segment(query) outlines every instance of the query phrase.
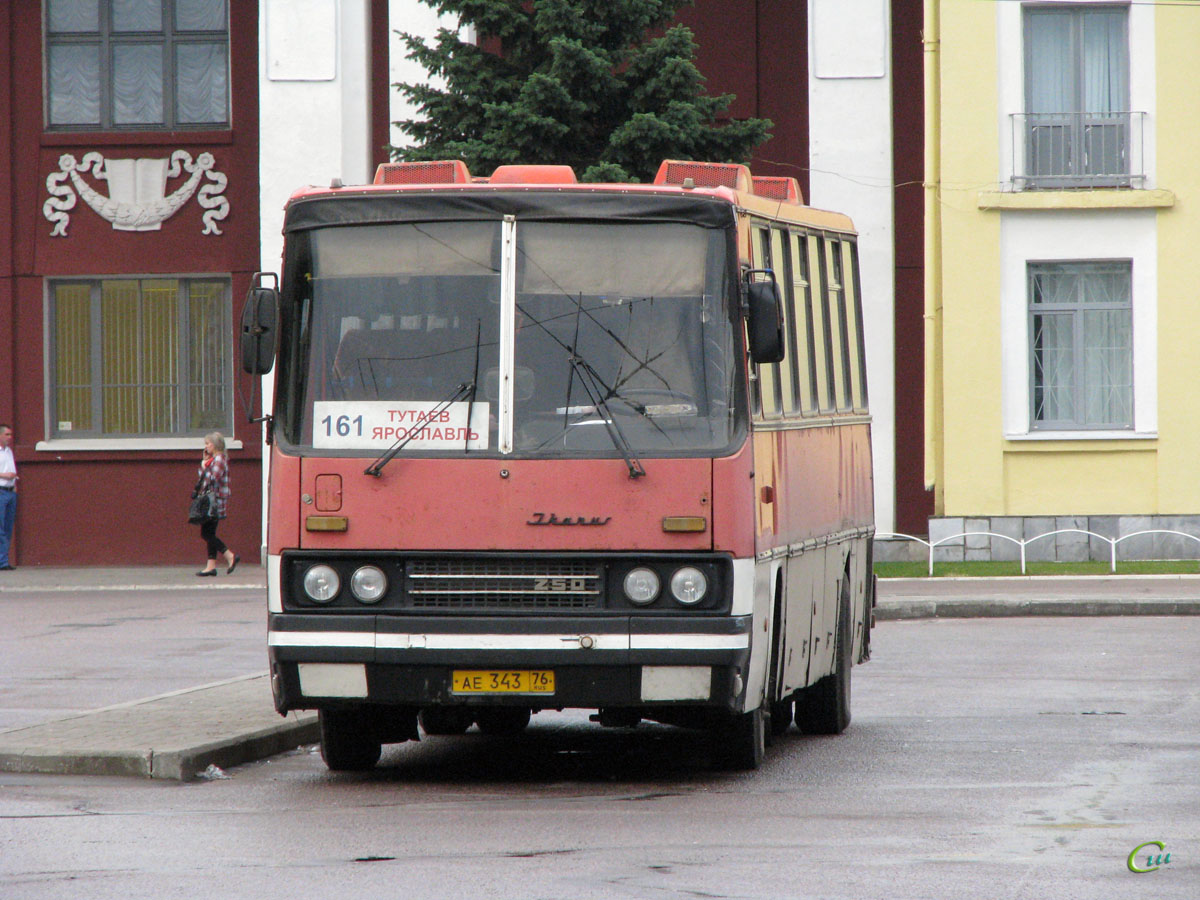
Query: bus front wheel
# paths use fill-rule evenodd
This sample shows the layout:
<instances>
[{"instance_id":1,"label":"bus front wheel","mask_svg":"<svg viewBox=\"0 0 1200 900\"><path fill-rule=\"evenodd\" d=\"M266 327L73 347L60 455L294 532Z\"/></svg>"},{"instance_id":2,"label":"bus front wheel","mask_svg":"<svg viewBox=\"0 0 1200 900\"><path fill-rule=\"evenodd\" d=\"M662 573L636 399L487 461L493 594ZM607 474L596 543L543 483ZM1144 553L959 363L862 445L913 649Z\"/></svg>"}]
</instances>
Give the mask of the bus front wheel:
<instances>
[{"instance_id":1,"label":"bus front wheel","mask_svg":"<svg viewBox=\"0 0 1200 900\"><path fill-rule=\"evenodd\" d=\"M366 717L354 711L342 710L319 710L319 718L321 755L329 769L335 771L366 771L374 767L381 755L381 745Z\"/></svg>"},{"instance_id":2,"label":"bus front wheel","mask_svg":"<svg viewBox=\"0 0 1200 900\"><path fill-rule=\"evenodd\" d=\"M765 752L767 724L763 709L759 707L747 713L736 715L720 723L710 734L714 760L719 768L744 771L755 770L761 765Z\"/></svg>"}]
</instances>

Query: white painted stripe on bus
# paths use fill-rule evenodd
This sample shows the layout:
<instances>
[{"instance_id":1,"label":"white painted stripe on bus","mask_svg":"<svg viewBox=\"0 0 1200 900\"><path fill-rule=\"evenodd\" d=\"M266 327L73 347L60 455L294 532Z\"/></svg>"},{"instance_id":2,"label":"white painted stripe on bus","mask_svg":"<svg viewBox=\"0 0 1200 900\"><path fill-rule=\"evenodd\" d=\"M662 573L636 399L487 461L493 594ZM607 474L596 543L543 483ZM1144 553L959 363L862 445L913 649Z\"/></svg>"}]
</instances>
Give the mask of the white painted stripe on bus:
<instances>
[{"instance_id":1,"label":"white painted stripe on bus","mask_svg":"<svg viewBox=\"0 0 1200 900\"><path fill-rule=\"evenodd\" d=\"M281 556L277 554L270 554L267 558L267 585L268 607L269 611L275 613L282 613L283 609L281 594Z\"/></svg>"},{"instance_id":2,"label":"white painted stripe on bus","mask_svg":"<svg viewBox=\"0 0 1200 900\"><path fill-rule=\"evenodd\" d=\"M375 648L375 637L374 633L358 632L342 633L290 631L274 631L269 633L268 641L270 646L313 647L338 647Z\"/></svg>"},{"instance_id":3,"label":"white painted stripe on bus","mask_svg":"<svg viewBox=\"0 0 1200 900\"><path fill-rule=\"evenodd\" d=\"M501 635L361 633L275 631L269 634L269 645L279 647L313 647L369 648L399 650L533 650L537 651L582 650L581 637L590 637L593 643L589 650L603 651L650 650L727 650L744 649L749 646L749 636L745 634L721 635L687 634L639 634L631 636L622 634L572 635Z\"/></svg>"},{"instance_id":4,"label":"white painted stripe on bus","mask_svg":"<svg viewBox=\"0 0 1200 900\"><path fill-rule=\"evenodd\" d=\"M742 633L729 635L684 635L672 634L656 635L638 634L631 637L631 650L717 650L744 649L749 647L749 634Z\"/></svg>"},{"instance_id":5,"label":"white painted stripe on bus","mask_svg":"<svg viewBox=\"0 0 1200 900\"><path fill-rule=\"evenodd\" d=\"M540 651L581 650L581 638L590 636L592 643L591 650L628 650L630 638L625 634L551 634L539 635L517 634L447 634L443 633L403 634L381 633L377 635L376 647L380 649L473 650L536 650Z\"/></svg>"},{"instance_id":6,"label":"white painted stripe on bus","mask_svg":"<svg viewBox=\"0 0 1200 900\"><path fill-rule=\"evenodd\" d=\"M754 611L755 571L755 560L751 558L739 558L733 560L733 594L731 610L731 614L735 616L743 616L752 615Z\"/></svg>"}]
</instances>

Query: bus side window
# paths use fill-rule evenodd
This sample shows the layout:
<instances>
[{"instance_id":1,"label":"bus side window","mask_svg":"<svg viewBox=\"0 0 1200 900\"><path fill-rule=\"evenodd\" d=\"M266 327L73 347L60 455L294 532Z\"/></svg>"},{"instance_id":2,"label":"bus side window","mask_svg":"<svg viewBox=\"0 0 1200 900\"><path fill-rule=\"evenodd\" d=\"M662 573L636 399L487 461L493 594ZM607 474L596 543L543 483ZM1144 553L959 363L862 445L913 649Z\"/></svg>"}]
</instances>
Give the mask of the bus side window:
<instances>
[{"instance_id":1,"label":"bus side window","mask_svg":"<svg viewBox=\"0 0 1200 900\"><path fill-rule=\"evenodd\" d=\"M757 373L758 409L764 418L777 418L781 415L780 402L780 366L776 364L754 364ZM752 261L755 269L773 269L770 230L765 227L756 226L751 230L752 242Z\"/></svg>"},{"instance_id":2,"label":"bus side window","mask_svg":"<svg viewBox=\"0 0 1200 900\"><path fill-rule=\"evenodd\" d=\"M797 379L799 395L800 411L805 415L813 415L817 410L817 385L811 291L807 239L804 234L792 233L790 237L787 259L792 290L789 306L789 313L793 327L789 352L794 358L793 366Z\"/></svg>"},{"instance_id":3,"label":"bus side window","mask_svg":"<svg viewBox=\"0 0 1200 900\"><path fill-rule=\"evenodd\" d=\"M811 295L817 382L817 397L819 410L824 413L833 411L835 402L834 391L834 374L832 354L832 333L830 321L829 299L826 287L828 283L827 262L825 251L825 238L815 235L810 242L810 272L812 276Z\"/></svg>"},{"instance_id":4,"label":"bus side window","mask_svg":"<svg viewBox=\"0 0 1200 900\"><path fill-rule=\"evenodd\" d=\"M857 244L851 241L843 241L844 275L846 307L849 324L849 356L853 406L856 411L865 412L868 408L865 357L865 341L861 289L859 274Z\"/></svg>"},{"instance_id":5,"label":"bus side window","mask_svg":"<svg viewBox=\"0 0 1200 900\"><path fill-rule=\"evenodd\" d=\"M776 278L784 303L784 359L777 365L780 403L783 415L794 415L800 412L796 379L797 356L796 351L796 322L793 303L794 290L791 273L791 261L788 245L789 234L785 228L773 227L771 231L771 252Z\"/></svg>"},{"instance_id":6,"label":"bus side window","mask_svg":"<svg viewBox=\"0 0 1200 900\"><path fill-rule=\"evenodd\" d=\"M829 257L828 279L829 300L832 322L831 332L834 365L836 409L842 412L851 410L854 406L852 389L848 321L842 247L840 239L829 239L826 246Z\"/></svg>"}]
</instances>

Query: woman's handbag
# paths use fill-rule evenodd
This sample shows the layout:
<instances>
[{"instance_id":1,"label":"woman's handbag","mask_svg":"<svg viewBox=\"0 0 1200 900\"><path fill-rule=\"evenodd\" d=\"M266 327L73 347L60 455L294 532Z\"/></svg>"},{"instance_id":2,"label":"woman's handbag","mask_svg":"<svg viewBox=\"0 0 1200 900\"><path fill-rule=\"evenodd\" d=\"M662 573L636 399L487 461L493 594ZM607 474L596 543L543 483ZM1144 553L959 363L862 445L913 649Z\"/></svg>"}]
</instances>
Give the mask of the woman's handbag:
<instances>
[{"instance_id":1,"label":"woman's handbag","mask_svg":"<svg viewBox=\"0 0 1200 900\"><path fill-rule=\"evenodd\" d=\"M201 524L210 519L218 519L218 507L216 494L213 490L201 491L200 489L203 479L197 481L196 487L193 491L188 513L188 523L193 524Z\"/></svg>"}]
</instances>

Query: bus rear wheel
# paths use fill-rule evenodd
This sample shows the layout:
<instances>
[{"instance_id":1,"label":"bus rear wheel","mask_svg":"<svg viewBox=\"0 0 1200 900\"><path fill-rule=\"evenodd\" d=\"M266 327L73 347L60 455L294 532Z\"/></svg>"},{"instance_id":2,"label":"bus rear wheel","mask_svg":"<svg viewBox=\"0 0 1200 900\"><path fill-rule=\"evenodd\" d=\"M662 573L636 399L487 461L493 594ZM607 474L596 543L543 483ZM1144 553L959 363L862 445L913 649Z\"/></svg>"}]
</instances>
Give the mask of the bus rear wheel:
<instances>
[{"instance_id":1,"label":"bus rear wheel","mask_svg":"<svg viewBox=\"0 0 1200 900\"><path fill-rule=\"evenodd\" d=\"M810 734L839 735L847 728L851 720L851 689L852 643L850 591L848 578L844 578L841 590L835 654L835 671L824 677L802 692L796 706L795 719L802 731Z\"/></svg>"},{"instance_id":2,"label":"bus rear wheel","mask_svg":"<svg viewBox=\"0 0 1200 900\"><path fill-rule=\"evenodd\" d=\"M792 723L794 714L793 709L793 700L789 698L771 704L770 729L772 737L780 737L787 732Z\"/></svg>"},{"instance_id":3,"label":"bus rear wheel","mask_svg":"<svg viewBox=\"0 0 1200 900\"><path fill-rule=\"evenodd\" d=\"M423 708L419 714L419 721L426 734L431 736L448 735L462 735L470 728L474 721L472 712L464 707L456 707L437 706Z\"/></svg>"},{"instance_id":4,"label":"bus rear wheel","mask_svg":"<svg viewBox=\"0 0 1200 900\"><path fill-rule=\"evenodd\" d=\"M338 710L319 710L319 719L321 756L329 769L335 771L366 771L374 767L381 755L381 743L375 735L366 717L354 711Z\"/></svg>"},{"instance_id":5,"label":"bus rear wheel","mask_svg":"<svg viewBox=\"0 0 1200 900\"><path fill-rule=\"evenodd\" d=\"M765 753L767 724L763 709L760 707L749 712L734 716L722 722L709 733L714 762L719 768L741 771L756 770L761 764Z\"/></svg>"},{"instance_id":6,"label":"bus rear wheel","mask_svg":"<svg viewBox=\"0 0 1200 900\"><path fill-rule=\"evenodd\" d=\"M520 733L528 726L531 716L530 708L518 707L495 707L475 711L475 721L482 733L492 735L511 735Z\"/></svg>"}]
</instances>

